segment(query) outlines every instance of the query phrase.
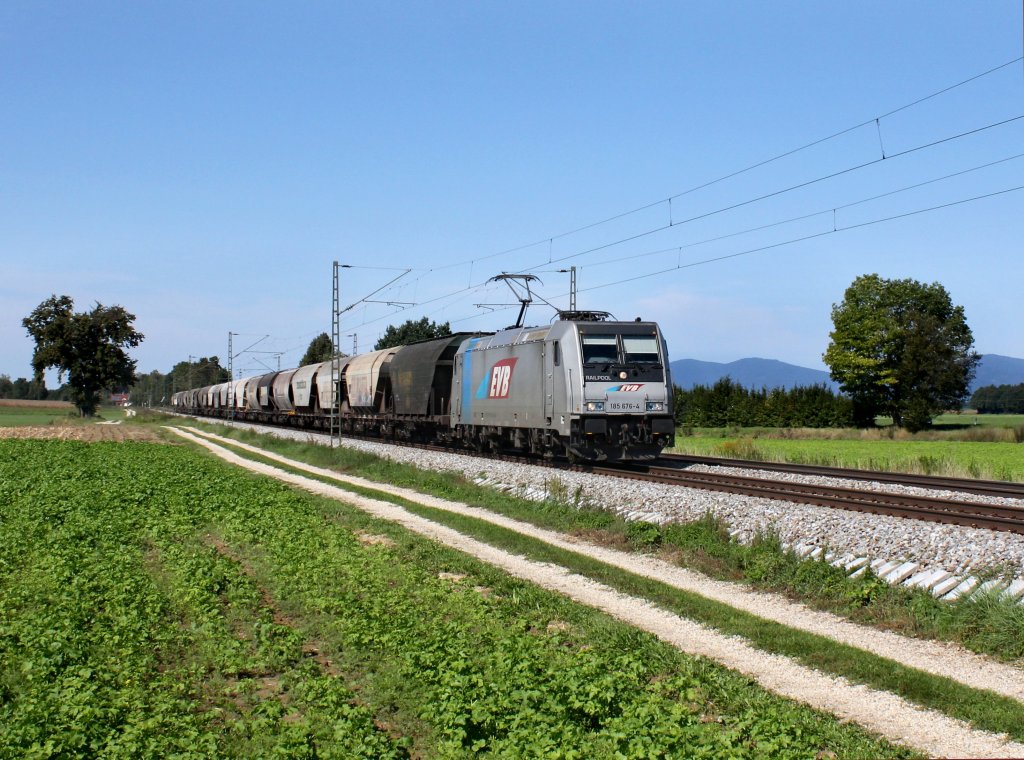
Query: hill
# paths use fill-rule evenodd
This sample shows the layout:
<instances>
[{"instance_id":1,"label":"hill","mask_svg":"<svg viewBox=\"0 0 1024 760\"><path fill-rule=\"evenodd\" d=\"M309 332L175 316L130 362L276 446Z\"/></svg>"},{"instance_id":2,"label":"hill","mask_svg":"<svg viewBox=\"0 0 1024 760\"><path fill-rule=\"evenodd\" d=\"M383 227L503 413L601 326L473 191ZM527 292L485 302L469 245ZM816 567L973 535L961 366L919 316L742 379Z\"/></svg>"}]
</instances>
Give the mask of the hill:
<instances>
[{"instance_id":1,"label":"hill","mask_svg":"<svg viewBox=\"0 0 1024 760\"><path fill-rule=\"evenodd\" d=\"M1024 383L1024 359L1010 357L994 354L984 354L978 366L975 378L971 385L972 392L977 388L990 385L1015 385Z\"/></svg>"},{"instance_id":2,"label":"hill","mask_svg":"<svg viewBox=\"0 0 1024 760\"><path fill-rule=\"evenodd\" d=\"M745 358L727 363L708 362L694 359L681 359L670 363L673 382L684 389L690 389L696 385L711 386L720 379L728 376L739 385L752 389L783 387L787 389L800 386L823 385L837 391L839 386L832 381L827 371L812 369L775 360L759 358ZM971 392L981 386L1024 383L1024 359L991 354L985 354L979 363L975 379L971 385Z\"/></svg>"},{"instance_id":3,"label":"hill","mask_svg":"<svg viewBox=\"0 0 1024 760\"><path fill-rule=\"evenodd\" d=\"M709 362L693 359L682 359L670 363L673 382L684 389L690 389L696 385L709 386L727 376L740 385L753 389L782 387L787 388L823 384L832 389L838 388L827 372L794 365L776 360L759 358L746 358L728 363Z\"/></svg>"}]
</instances>

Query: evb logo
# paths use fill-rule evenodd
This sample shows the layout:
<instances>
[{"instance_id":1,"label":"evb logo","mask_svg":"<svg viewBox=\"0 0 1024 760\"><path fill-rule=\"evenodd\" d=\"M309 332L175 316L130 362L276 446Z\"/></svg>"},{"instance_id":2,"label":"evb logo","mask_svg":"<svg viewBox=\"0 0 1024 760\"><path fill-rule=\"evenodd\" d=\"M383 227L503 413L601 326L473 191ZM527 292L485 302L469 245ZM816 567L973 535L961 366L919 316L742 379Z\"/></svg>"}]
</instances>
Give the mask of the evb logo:
<instances>
[{"instance_id":1,"label":"evb logo","mask_svg":"<svg viewBox=\"0 0 1024 760\"><path fill-rule=\"evenodd\" d=\"M503 399L508 398L512 376L517 358L508 358L500 361L493 365L490 371L483 379L476 394L477 398Z\"/></svg>"},{"instance_id":2,"label":"evb logo","mask_svg":"<svg viewBox=\"0 0 1024 760\"><path fill-rule=\"evenodd\" d=\"M641 384L625 384L613 387L607 389L608 392L635 392L640 391L644 384L640 383Z\"/></svg>"}]
</instances>

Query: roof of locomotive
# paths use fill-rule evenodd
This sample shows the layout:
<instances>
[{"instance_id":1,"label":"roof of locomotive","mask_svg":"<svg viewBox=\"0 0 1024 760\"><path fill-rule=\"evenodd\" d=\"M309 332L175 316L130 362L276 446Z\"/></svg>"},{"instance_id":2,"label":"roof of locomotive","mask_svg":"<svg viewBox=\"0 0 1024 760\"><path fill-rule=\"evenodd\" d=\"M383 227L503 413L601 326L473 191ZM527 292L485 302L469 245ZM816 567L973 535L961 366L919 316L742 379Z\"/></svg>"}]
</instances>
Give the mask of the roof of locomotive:
<instances>
[{"instance_id":1,"label":"roof of locomotive","mask_svg":"<svg viewBox=\"0 0 1024 760\"><path fill-rule=\"evenodd\" d=\"M563 319L546 326L512 327L493 333L495 334L465 341L459 352L470 350L474 351L503 346L541 341L548 339L560 339L569 334L603 332L628 333L643 333L658 332L657 323L652 321L640 321L569 320Z\"/></svg>"}]
</instances>

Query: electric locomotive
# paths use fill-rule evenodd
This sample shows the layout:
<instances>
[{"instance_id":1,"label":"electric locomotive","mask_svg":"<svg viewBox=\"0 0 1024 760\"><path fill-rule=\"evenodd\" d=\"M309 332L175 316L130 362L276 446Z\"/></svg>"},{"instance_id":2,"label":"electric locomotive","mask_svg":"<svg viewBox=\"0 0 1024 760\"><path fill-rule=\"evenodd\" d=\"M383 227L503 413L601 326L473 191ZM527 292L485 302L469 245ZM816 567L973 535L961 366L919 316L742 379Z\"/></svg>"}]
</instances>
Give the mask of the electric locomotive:
<instances>
[{"instance_id":1,"label":"electric locomotive","mask_svg":"<svg viewBox=\"0 0 1024 760\"><path fill-rule=\"evenodd\" d=\"M588 460L639 460L653 458L675 441L671 386L666 344L655 322L608 322L604 312L562 312L559 319L548 327L511 328L491 335L467 339L456 353L453 383L453 403L450 424L453 437L476 445L516 449Z\"/></svg>"},{"instance_id":2,"label":"electric locomotive","mask_svg":"<svg viewBox=\"0 0 1024 760\"><path fill-rule=\"evenodd\" d=\"M549 326L509 328L492 334L475 333L455 335L178 393L171 400L176 411L327 430L334 409L342 432L373 434L384 438L432 441L492 451L516 450L543 456L595 461L631 461L651 459L675 442L671 384L667 347L656 322L612 322L604 312L562 312Z\"/></svg>"}]
</instances>

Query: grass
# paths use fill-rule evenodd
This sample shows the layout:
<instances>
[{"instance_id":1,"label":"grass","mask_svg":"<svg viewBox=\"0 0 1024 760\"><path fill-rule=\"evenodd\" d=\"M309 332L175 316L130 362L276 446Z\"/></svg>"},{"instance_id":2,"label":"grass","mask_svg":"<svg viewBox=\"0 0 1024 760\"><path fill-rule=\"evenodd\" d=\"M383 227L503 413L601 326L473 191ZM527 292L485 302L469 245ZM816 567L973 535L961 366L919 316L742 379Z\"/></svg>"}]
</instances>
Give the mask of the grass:
<instances>
[{"instance_id":1,"label":"grass","mask_svg":"<svg viewBox=\"0 0 1024 760\"><path fill-rule=\"evenodd\" d=\"M197 427L315 465L481 507L546 528L584 537L615 548L662 552L668 559L723 580L746 581L760 589L782 592L816 607L843 615L859 622L914 636L957 642L973 650L1009 661L1024 660L1024 607L1005 600L942 602L924 591L891 586L869 574L853 580L825 563L799 560L793 553L784 552L770 534L748 546L732 541L725 526L711 517L690 524L672 524L663 528L647 523L629 523L608 511L590 508L554 477L549 483L550 498L541 504L477 485L449 473L427 471L343 447L335 450L316 444L293 441L200 422Z\"/></svg>"},{"instance_id":2,"label":"grass","mask_svg":"<svg viewBox=\"0 0 1024 760\"><path fill-rule=\"evenodd\" d=\"M57 421L70 423L78 417L77 413L72 410L57 408L36 407L20 405L16 406L0 405L0 427L33 426L50 425Z\"/></svg>"},{"instance_id":3,"label":"grass","mask_svg":"<svg viewBox=\"0 0 1024 760\"><path fill-rule=\"evenodd\" d=\"M0 427L90 424L97 421L112 420L140 421L145 418L151 421L166 421L166 415L150 410L136 409L138 417L131 420L125 417L125 408L113 406L100 406L92 419L82 418L75 407L69 403L65 402L0 399Z\"/></svg>"},{"instance_id":4,"label":"grass","mask_svg":"<svg viewBox=\"0 0 1024 760\"><path fill-rule=\"evenodd\" d=\"M976 650L1014 660L1024 657L1024 608L991 595L956 604L942 603L923 592L894 588L871 575L854 580L825 562L805 561L782 551L775 538L766 535L749 547L730 541L724 527L710 517L697 523L661 527L648 523L625 523L605 512L570 508L571 497L556 486L551 492L562 497L562 504L525 502L481 489L456 478L421 472L342 449L338 451L235 432L234 437L248 438L295 459L315 459L322 466L339 457L346 471L477 505L542 526L585 535L607 545L645 550L660 549L666 557L721 578L744 577L762 588L787 592L819 607L844 613L855 620L910 634L958 640ZM478 520L437 511L376 492L342 485L350 490L401 504L409 510L516 553L559 564L734 635L743 636L762 649L796 658L809 666L833 672L880 689L890 690L918 703L970 721L982 727L1024 738L1024 709L1019 703L895 664L877 656L738 611L721 604L623 571Z\"/></svg>"},{"instance_id":5,"label":"grass","mask_svg":"<svg viewBox=\"0 0 1024 760\"><path fill-rule=\"evenodd\" d=\"M939 430L961 430L966 428L983 427L993 427L1012 428L1024 426L1024 414L1004 414L946 413L933 419L933 427Z\"/></svg>"},{"instance_id":6,"label":"grass","mask_svg":"<svg viewBox=\"0 0 1024 760\"><path fill-rule=\"evenodd\" d=\"M910 752L867 737L862 730L754 688L748 679L699 658L689 658L626 625L337 502L312 497L265 478L252 476L182 446L0 440L0 756L122 756L455 757L472 755L589 757L638 756L908 756Z\"/></svg>"},{"instance_id":7,"label":"grass","mask_svg":"<svg viewBox=\"0 0 1024 760\"><path fill-rule=\"evenodd\" d=\"M887 471L1024 482L1024 446L1014 440L1016 429L980 428L976 437L992 437L995 431L1001 440L971 440L972 430L956 432L956 438L943 438L935 432L910 436L888 429L869 431L818 431L755 429L680 430L672 453L730 457L758 461L775 461Z\"/></svg>"}]
</instances>

